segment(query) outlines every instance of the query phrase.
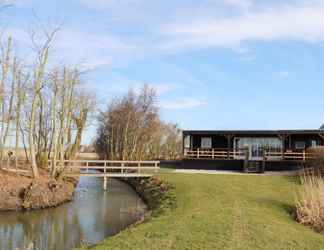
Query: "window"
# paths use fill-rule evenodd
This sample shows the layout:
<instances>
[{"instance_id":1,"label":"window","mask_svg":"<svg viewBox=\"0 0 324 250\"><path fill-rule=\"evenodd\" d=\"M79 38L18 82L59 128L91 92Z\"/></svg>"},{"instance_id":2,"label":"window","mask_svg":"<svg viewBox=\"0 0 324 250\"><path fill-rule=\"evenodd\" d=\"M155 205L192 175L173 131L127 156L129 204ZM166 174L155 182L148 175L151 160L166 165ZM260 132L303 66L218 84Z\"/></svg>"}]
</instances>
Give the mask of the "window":
<instances>
[{"instance_id":1,"label":"window","mask_svg":"<svg viewBox=\"0 0 324 250\"><path fill-rule=\"evenodd\" d=\"M311 140L311 147L317 147L317 141L315 140Z\"/></svg>"},{"instance_id":2,"label":"window","mask_svg":"<svg viewBox=\"0 0 324 250\"><path fill-rule=\"evenodd\" d=\"M212 138L210 137L202 137L201 140L201 148L212 148Z\"/></svg>"},{"instance_id":3,"label":"window","mask_svg":"<svg viewBox=\"0 0 324 250\"><path fill-rule=\"evenodd\" d=\"M184 141L184 147L186 148L190 148L190 142L191 140L190 135L186 135L188 136L185 136Z\"/></svg>"},{"instance_id":4,"label":"window","mask_svg":"<svg viewBox=\"0 0 324 250\"><path fill-rule=\"evenodd\" d=\"M303 141L296 141L295 144L295 148L298 149L305 149L305 142Z\"/></svg>"}]
</instances>

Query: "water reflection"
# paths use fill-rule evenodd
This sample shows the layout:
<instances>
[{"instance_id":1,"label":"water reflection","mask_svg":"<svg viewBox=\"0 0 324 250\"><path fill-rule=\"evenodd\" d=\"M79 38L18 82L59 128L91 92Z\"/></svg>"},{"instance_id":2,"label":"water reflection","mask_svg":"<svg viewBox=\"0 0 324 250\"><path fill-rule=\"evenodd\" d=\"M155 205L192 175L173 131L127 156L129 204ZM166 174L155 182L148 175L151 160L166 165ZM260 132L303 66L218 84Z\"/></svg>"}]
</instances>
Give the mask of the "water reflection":
<instances>
[{"instance_id":1,"label":"water reflection","mask_svg":"<svg viewBox=\"0 0 324 250\"><path fill-rule=\"evenodd\" d=\"M37 249L59 249L57 250L71 249L82 244L91 244L96 243L111 235L115 234L141 218L144 214L146 209L145 205L135 192L126 184L114 179L109 179L109 191L105 192L102 189L102 181L96 178L82 177L76 191L74 201L55 208L37 211L25 212L14 212L0 213L0 249L8 250L26 247L32 241Z\"/></svg>"}]
</instances>

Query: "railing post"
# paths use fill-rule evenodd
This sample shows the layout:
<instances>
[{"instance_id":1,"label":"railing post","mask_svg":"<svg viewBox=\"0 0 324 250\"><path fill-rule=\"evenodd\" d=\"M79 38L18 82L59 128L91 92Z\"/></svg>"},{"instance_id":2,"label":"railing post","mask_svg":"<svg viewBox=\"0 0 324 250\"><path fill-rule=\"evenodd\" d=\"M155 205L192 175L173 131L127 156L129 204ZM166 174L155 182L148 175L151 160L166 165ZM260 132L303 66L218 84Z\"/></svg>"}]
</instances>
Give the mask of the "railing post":
<instances>
[{"instance_id":1,"label":"railing post","mask_svg":"<svg viewBox=\"0 0 324 250\"><path fill-rule=\"evenodd\" d=\"M199 148L197 148L197 158L199 158Z\"/></svg>"},{"instance_id":2,"label":"railing post","mask_svg":"<svg viewBox=\"0 0 324 250\"><path fill-rule=\"evenodd\" d=\"M155 173L159 172L158 171L158 162L155 162Z\"/></svg>"},{"instance_id":3,"label":"railing post","mask_svg":"<svg viewBox=\"0 0 324 250\"><path fill-rule=\"evenodd\" d=\"M124 174L124 162L122 162L121 165L121 173Z\"/></svg>"},{"instance_id":4,"label":"railing post","mask_svg":"<svg viewBox=\"0 0 324 250\"><path fill-rule=\"evenodd\" d=\"M303 161L306 161L306 152L304 148L303 153Z\"/></svg>"},{"instance_id":5,"label":"railing post","mask_svg":"<svg viewBox=\"0 0 324 250\"><path fill-rule=\"evenodd\" d=\"M212 159L214 159L214 148L212 148Z\"/></svg>"},{"instance_id":6,"label":"railing post","mask_svg":"<svg viewBox=\"0 0 324 250\"><path fill-rule=\"evenodd\" d=\"M140 170L141 164L142 163L138 162L138 174L140 174Z\"/></svg>"},{"instance_id":7,"label":"railing post","mask_svg":"<svg viewBox=\"0 0 324 250\"><path fill-rule=\"evenodd\" d=\"M89 165L88 161L86 161L86 172L88 172L88 169Z\"/></svg>"}]
</instances>

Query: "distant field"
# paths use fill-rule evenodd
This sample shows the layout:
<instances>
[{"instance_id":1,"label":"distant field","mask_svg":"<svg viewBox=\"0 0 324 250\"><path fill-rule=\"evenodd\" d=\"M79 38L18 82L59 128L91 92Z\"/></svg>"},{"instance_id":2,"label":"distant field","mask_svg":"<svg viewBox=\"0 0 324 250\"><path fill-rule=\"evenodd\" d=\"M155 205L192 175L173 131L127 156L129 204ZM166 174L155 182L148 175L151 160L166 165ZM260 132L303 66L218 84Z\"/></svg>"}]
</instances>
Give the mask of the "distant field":
<instances>
[{"instance_id":1,"label":"distant field","mask_svg":"<svg viewBox=\"0 0 324 250\"><path fill-rule=\"evenodd\" d=\"M189 174L178 174L162 173L161 177L174 185L176 189L177 203L178 207L173 211L127 230L103 242L93 249L232 249L240 249L244 250L261 249L275 250L282 249L289 249L293 250L304 249L315 250L324 249L324 235L319 234L295 222L291 215L294 203L294 192L298 187L296 180L291 177L273 176L256 176Z\"/></svg>"},{"instance_id":2,"label":"distant field","mask_svg":"<svg viewBox=\"0 0 324 250\"><path fill-rule=\"evenodd\" d=\"M100 158L98 154L96 153L78 153L77 156L77 158L85 160L98 160Z\"/></svg>"}]
</instances>

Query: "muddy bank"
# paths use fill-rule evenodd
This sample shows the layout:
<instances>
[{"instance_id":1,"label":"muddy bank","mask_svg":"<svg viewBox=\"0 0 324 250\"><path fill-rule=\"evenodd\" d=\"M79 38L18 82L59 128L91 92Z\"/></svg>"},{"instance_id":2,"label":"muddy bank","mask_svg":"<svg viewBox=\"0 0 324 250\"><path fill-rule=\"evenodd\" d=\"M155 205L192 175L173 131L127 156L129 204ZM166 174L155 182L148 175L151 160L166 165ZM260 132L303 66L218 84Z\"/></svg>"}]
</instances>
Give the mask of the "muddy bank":
<instances>
[{"instance_id":1,"label":"muddy bank","mask_svg":"<svg viewBox=\"0 0 324 250\"><path fill-rule=\"evenodd\" d=\"M67 178L60 181L56 181L50 177L47 171L43 170L40 171L40 178L36 180L30 177L19 175L6 171L0 170L0 211L23 210L39 209L43 208L54 207L73 199L73 194L77 183L77 179Z\"/></svg>"}]
</instances>

